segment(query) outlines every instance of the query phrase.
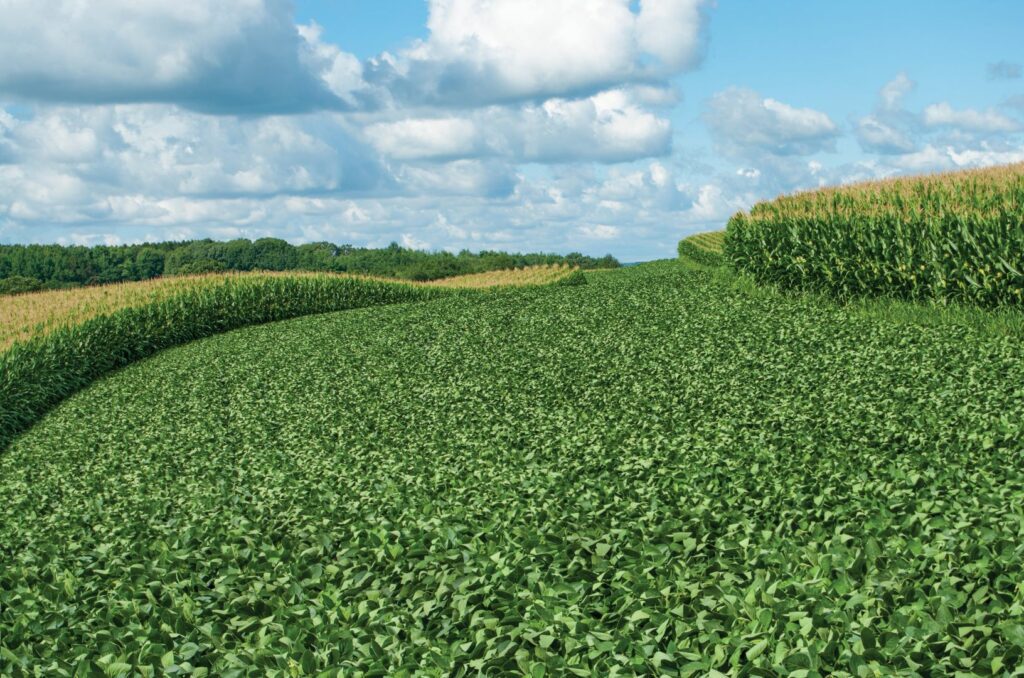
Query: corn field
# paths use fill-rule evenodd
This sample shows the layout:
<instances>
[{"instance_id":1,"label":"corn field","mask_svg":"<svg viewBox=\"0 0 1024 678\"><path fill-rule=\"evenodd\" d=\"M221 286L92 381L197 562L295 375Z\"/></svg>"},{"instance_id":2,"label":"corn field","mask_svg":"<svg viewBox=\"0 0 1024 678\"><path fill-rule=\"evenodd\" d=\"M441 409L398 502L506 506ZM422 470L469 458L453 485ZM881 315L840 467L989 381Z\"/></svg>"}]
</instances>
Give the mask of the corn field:
<instances>
[{"instance_id":1,"label":"corn field","mask_svg":"<svg viewBox=\"0 0 1024 678\"><path fill-rule=\"evenodd\" d=\"M359 280L383 282L400 282L393 279L360 275L316 272L262 272L220 273L186 276L171 276L142 281L0 296L0 352L19 341L25 341L127 308L135 308L160 302L176 295L201 291L227 282L274 278L279 279ZM464 275L424 282L399 281L409 286L453 289L471 288L476 289L554 284L570 284L583 278L580 269L563 264L550 264Z\"/></svg>"},{"instance_id":2,"label":"corn field","mask_svg":"<svg viewBox=\"0 0 1024 678\"><path fill-rule=\"evenodd\" d=\"M997 168L890 180L802 193L755 205L749 212L735 215L728 224L724 250L728 262L760 281L791 288L824 291L842 298L870 295L882 295L914 300L952 301L988 306L1024 306L1024 163Z\"/></svg>"},{"instance_id":3,"label":"corn field","mask_svg":"<svg viewBox=\"0 0 1024 678\"><path fill-rule=\"evenodd\" d=\"M706 266L721 266L724 262L722 251L725 231L715 231L713 232L699 233L685 238L678 243L678 253L681 258L685 258Z\"/></svg>"}]
</instances>

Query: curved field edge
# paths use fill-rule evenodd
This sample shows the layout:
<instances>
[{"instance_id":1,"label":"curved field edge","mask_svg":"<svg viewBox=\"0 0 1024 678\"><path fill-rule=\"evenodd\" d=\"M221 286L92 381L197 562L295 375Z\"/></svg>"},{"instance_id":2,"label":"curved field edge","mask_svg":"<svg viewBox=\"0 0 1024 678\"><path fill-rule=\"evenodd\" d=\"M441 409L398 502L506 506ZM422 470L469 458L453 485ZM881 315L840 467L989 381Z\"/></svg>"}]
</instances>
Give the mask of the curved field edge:
<instances>
[{"instance_id":1,"label":"curved field edge","mask_svg":"<svg viewBox=\"0 0 1024 678\"><path fill-rule=\"evenodd\" d=\"M704 266L717 267L726 263L722 251L725 231L715 231L692 235L680 240L678 244L678 254L680 258L687 259Z\"/></svg>"},{"instance_id":2,"label":"curved field edge","mask_svg":"<svg viewBox=\"0 0 1024 678\"><path fill-rule=\"evenodd\" d=\"M300 316L386 304L419 301L447 295L472 293L437 287L323 275L300 276L230 276L162 298L142 306L122 308L14 345L0 355L0 451L56 404L103 375L166 348L244 326L271 322Z\"/></svg>"},{"instance_id":3,"label":"curved field edge","mask_svg":"<svg viewBox=\"0 0 1024 678\"><path fill-rule=\"evenodd\" d=\"M58 329L82 323L97 316L108 315L121 309L148 305L185 292L189 292L230 279L275 278L309 278L352 279L444 288L479 288L512 287L552 284L583 276L578 268L555 264L499 270L440 279L427 282L417 282L362 275L313 272L276 272L268 271L221 273L187 276L171 276L142 281L0 296L0 352L20 341L32 339Z\"/></svg>"},{"instance_id":4,"label":"curved field edge","mask_svg":"<svg viewBox=\"0 0 1024 678\"><path fill-rule=\"evenodd\" d=\"M25 341L16 342L0 355L0 451L56 404L103 375L166 348L245 326L304 316L370 306L427 300L449 295L465 295L505 291L528 286L572 285L587 284L580 269L559 265L490 272L421 283L322 273L294 274L288 273L232 274L170 280L167 284L141 283L119 286L120 290L91 308L98 314L76 322L45 324L45 331Z\"/></svg>"},{"instance_id":5,"label":"curved field edge","mask_svg":"<svg viewBox=\"0 0 1024 678\"><path fill-rule=\"evenodd\" d=\"M958 329L897 327L850 317L845 308L801 295L751 297L714 284L714 275L672 262L605 274L578 288L360 310L250 328L181 347L105 379L59 408L0 460L0 558L0 640L15 671L33 666L115 675L177 667L215 675L541 675L868 675L1001 674L1024 661L1021 428L1022 345Z\"/></svg>"},{"instance_id":6,"label":"curved field edge","mask_svg":"<svg viewBox=\"0 0 1024 678\"><path fill-rule=\"evenodd\" d=\"M452 294L462 295L534 286L586 284L586 278L579 269L558 264L463 276L423 283L325 273L237 273L173 278L59 292L43 292L0 299L4 327L0 339L0 451L58 402L109 372L169 347L248 325L359 307L424 300Z\"/></svg>"}]
</instances>

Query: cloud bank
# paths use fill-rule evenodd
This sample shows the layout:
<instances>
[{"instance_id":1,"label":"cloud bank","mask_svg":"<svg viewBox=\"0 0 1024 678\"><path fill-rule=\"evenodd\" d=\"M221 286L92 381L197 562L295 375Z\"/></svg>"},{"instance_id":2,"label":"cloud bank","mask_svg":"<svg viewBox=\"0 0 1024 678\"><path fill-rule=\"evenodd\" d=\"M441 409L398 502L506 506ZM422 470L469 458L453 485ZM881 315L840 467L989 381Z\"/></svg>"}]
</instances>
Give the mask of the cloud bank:
<instances>
[{"instance_id":1,"label":"cloud bank","mask_svg":"<svg viewBox=\"0 0 1024 678\"><path fill-rule=\"evenodd\" d=\"M294 241L326 240L381 246L393 241L422 247L613 252L627 260L671 255L680 234L720 227L732 212L783 191L907 172L973 166L1024 159L1024 106L1012 89L1002 105L971 107L951 98L908 104L918 96L911 74L903 73L863 94L867 110L837 112L811 90L801 100L727 81L704 97L687 98L688 77L706 60L714 0L430 0L426 37L363 61L325 38L326 31L314 22L297 25L289 0L52 0L0 0L0 242L100 243L145 240L279 236ZM982 68L993 87L1019 80L1019 63L1001 61Z\"/></svg>"}]
</instances>

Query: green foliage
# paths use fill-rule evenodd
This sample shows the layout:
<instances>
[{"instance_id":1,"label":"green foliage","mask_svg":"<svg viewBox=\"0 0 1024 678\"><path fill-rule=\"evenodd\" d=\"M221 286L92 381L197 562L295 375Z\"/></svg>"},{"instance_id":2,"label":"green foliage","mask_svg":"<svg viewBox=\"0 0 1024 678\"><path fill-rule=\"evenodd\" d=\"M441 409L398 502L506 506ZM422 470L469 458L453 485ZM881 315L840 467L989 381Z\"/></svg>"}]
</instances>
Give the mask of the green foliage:
<instances>
[{"instance_id":1,"label":"green foliage","mask_svg":"<svg viewBox=\"0 0 1024 678\"><path fill-rule=\"evenodd\" d=\"M211 273L222 272L226 270L225 265L220 261L208 258L206 259L197 259L188 261L178 267L176 271L177 275L191 275Z\"/></svg>"},{"instance_id":2,"label":"green foliage","mask_svg":"<svg viewBox=\"0 0 1024 678\"><path fill-rule=\"evenodd\" d=\"M135 257L134 267L135 279L143 280L157 277L163 274L165 262L165 256L163 252L153 247L141 247Z\"/></svg>"},{"instance_id":3,"label":"green foliage","mask_svg":"<svg viewBox=\"0 0 1024 678\"><path fill-rule=\"evenodd\" d=\"M17 294L41 290L43 286L41 281L35 278L20 276L13 276L8 278L0 279L0 294Z\"/></svg>"},{"instance_id":4,"label":"green foliage","mask_svg":"<svg viewBox=\"0 0 1024 678\"><path fill-rule=\"evenodd\" d=\"M575 286L588 284L586 276L582 271L577 269L564 278L562 278L555 284L561 286Z\"/></svg>"},{"instance_id":5,"label":"green foliage","mask_svg":"<svg viewBox=\"0 0 1024 678\"><path fill-rule=\"evenodd\" d=\"M146 306L122 309L14 346L0 355L0 449L55 404L104 374L165 348L243 326L307 315L367 306L420 300L454 293L444 289L339 277L310 275L290 277L253 276L230 277L190 289Z\"/></svg>"},{"instance_id":6,"label":"green foliage","mask_svg":"<svg viewBox=\"0 0 1024 678\"><path fill-rule=\"evenodd\" d=\"M207 240L119 246L65 247L54 245L0 245L0 280L15 276L35 277L48 288L70 284L90 284L148 279L162 275L180 275L220 271L287 270L346 272L421 281L537 265L566 264L586 269L619 267L619 262L609 255L597 259L575 252L564 256L552 254L513 254L491 251L475 253L424 252L403 248L396 243L382 249L359 248L322 242L294 246L281 239L265 238L254 241L239 239L226 242Z\"/></svg>"},{"instance_id":7,"label":"green foliage","mask_svg":"<svg viewBox=\"0 0 1024 678\"><path fill-rule=\"evenodd\" d=\"M882 295L905 299L951 301L988 306L1024 306L1024 164L1005 168L867 184L800 194L757 205L747 214L736 214L728 224L724 253L734 266L752 275L759 282L799 289L823 291L842 298Z\"/></svg>"},{"instance_id":8,"label":"green foliage","mask_svg":"<svg viewBox=\"0 0 1024 678\"><path fill-rule=\"evenodd\" d=\"M703 233L687 237L678 243L678 254L680 258L687 259L704 266L715 267L724 265L725 261L722 253L725 231L720 231Z\"/></svg>"},{"instance_id":9,"label":"green foliage","mask_svg":"<svg viewBox=\"0 0 1024 678\"><path fill-rule=\"evenodd\" d=\"M1024 382L1022 342L951 324L935 327L885 323L809 297L745 293L719 281L717 274L663 262L590 276L587 285L453 298L310 317L232 332L174 349L120 371L65 402L0 456L0 674L152 675L762 675L829 676L1010 674L1024 663L1024 475L1020 384Z\"/></svg>"}]
</instances>

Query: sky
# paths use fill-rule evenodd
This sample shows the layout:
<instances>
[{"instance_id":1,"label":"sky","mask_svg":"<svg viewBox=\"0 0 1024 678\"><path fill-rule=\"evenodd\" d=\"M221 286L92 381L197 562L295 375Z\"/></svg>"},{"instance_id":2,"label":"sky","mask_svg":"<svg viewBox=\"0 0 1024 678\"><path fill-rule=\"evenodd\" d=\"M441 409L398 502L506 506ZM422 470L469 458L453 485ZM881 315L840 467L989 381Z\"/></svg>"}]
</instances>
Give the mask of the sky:
<instances>
[{"instance_id":1,"label":"sky","mask_svg":"<svg viewBox=\"0 0 1024 678\"><path fill-rule=\"evenodd\" d=\"M114 244L145 241L279 237L289 241L384 246L391 242L423 249L610 253L627 262L671 257L681 236L723 227L731 214L782 193L873 178L1024 161L1024 3L1017 0L829 0L174 0L0 0L0 243Z\"/></svg>"}]
</instances>

